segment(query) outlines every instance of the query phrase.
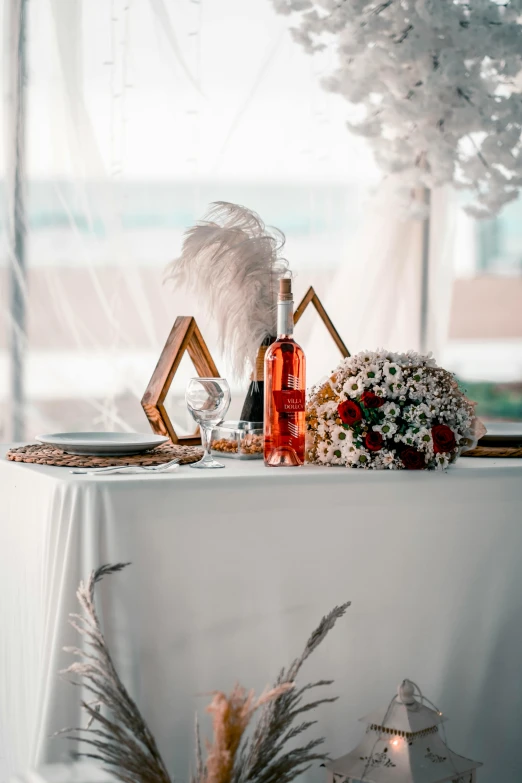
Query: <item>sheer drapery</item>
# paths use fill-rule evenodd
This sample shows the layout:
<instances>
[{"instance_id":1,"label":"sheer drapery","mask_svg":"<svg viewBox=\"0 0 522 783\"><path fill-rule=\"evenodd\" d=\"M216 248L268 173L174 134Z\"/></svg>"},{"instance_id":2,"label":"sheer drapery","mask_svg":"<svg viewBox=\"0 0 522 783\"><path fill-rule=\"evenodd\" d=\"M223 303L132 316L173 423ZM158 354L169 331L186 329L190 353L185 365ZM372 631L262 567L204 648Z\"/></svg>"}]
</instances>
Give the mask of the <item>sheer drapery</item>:
<instances>
[{"instance_id":1,"label":"sheer drapery","mask_svg":"<svg viewBox=\"0 0 522 783\"><path fill-rule=\"evenodd\" d=\"M391 187L384 181L367 204L365 217L343 251L343 260L325 298L324 304L351 352L382 347L396 351L421 350L422 273L424 220L405 218L404 208L397 200ZM441 354L448 337L450 306L453 276L454 228L456 213L455 193L450 187L432 191L429 224L428 293L426 348L437 356ZM332 345L325 346L325 334L322 325L316 325L310 339L310 380L318 380L330 367L325 366L325 349L330 365L335 366L338 358Z\"/></svg>"},{"instance_id":2,"label":"sheer drapery","mask_svg":"<svg viewBox=\"0 0 522 783\"><path fill-rule=\"evenodd\" d=\"M229 373L217 351L203 305L162 285L163 267L178 251L183 230L200 217L211 200L224 199L246 204L287 233L287 255L297 275L297 297L313 284L351 350L384 343L397 348L417 347L420 286L421 223L402 220L391 191L379 184L376 198L366 201L377 177L364 143L345 132L343 101L320 90L320 76L330 63L331 53L318 60L305 56L286 33L285 20L275 15L266 0L255 0L247 9L237 0L179 3L174 11L162 0L43 0L28 6L26 53L28 65L27 94L26 308L28 334L24 357L26 438L42 430L79 429L142 429L148 426L138 403L176 314L195 314L222 373ZM429 348L437 351L447 331L451 234L447 219L455 214L446 197L434 193L432 208ZM322 325L307 313L296 333L308 353L311 382L328 372L339 358ZM8 272L6 263L0 269L4 326L0 334L1 429L6 441L12 430L9 400L12 349L7 339L11 307L6 295ZM186 359L170 396L171 411L181 432L190 428L182 401L183 386L193 369ZM235 404L239 412L243 386L235 384Z\"/></svg>"},{"instance_id":3,"label":"sheer drapery","mask_svg":"<svg viewBox=\"0 0 522 783\"><path fill-rule=\"evenodd\" d=\"M164 265L178 252L183 230L202 215L210 201L221 199L247 204L287 234L287 256L297 275L296 298L313 285L351 350L385 343L396 349L417 346L421 223L400 223L391 194L380 191L380 207L365 201L377 177L363 142L347 136L342 100L322 92L318 80L329 59L309 60L286 34L285 20L275 15L268 0L180 0L174 5L161 0L41 0L28 4L27 35L26 233L27 286L24 290L27 316L25 437L29 440L38 432L72 429L148 429L139 401L176 315L194 314L223 374L229 373L218 354L203 304L162 285ZM441 218L434 199L431 301L433 348L444 335L446 319L441 305L447 298L444 203L441 196ZM0 259L0 433L5 441L12 437L9 397L10 350L7 252ZM311 382L330 370L339 359L322 325L308 312L296 332L308 355ZM190 429L181 392L192 368L186 359L168 402L179 433ZM20 658L28 668L27 689L37 687L30 652L20 650ZM54 632L46 604L36 634L46 638ZM232 417L240 411L242 387L236 383ZM0 693L9 686L8 666L0 674ZM39 761L40 746L28 748L30 763ZM60 570L45 576L57 590Z\"/></svg>"},{"instance_id":4,"label":"sheer drapery","mask_svg":"<svg viewBox=\"0 0 522 783\"><path fill-rule=\"evenodd\" d=\"M21 332L25 438L43 430L148 428L139 401L176 314L196 314L222 374L229 373L216 350L204 308L183 293L162 287L163 267L179 250L183 230L202 216L211 200L222 199L247 204L287 234L287 255L297 275L297 295L313 284L351 351L384 343L397 349L419 346L421 223L404 221L387 186L377 185L377 174L363 140L349 136L345 127L346 106L340 97L323 92L319 81L332 65L332 51L311 59L288 36L286 18L276 16L268 0L181 0L174 7L162 0L41 0L37 3L5 0L0 5L4 30L2 150L2 207L10 215L13 144L9 144L13 64L18 56L7 10L26 5L26 143L25 270L13 265L27 322ZM448 334L455 223L458 209L453 196L436 193L432 197L428 348L458 370L469 349L464 342L453 353L442 350ZM21 363L9 335L18 320L9 287L9 264L14 263L10 220L2 227L0 263L0 435L10 440L19 399L11 370ZM306 313L297 333L309 356L311 382L331 370L339 358L322 325ZM185 360L169 401L181 432L190 428L182 401L183 386L193 369ZM235 384L231 416L239 413L244 385ZM467 239L464 248L474 272L477 254ZM378 201L367 201L371 189L377 189Z\"/></svg>"},{"instance_id":5,"label":"sheer drapery","mask_svg":"<svg viewBox=\"0 0 522 783\"><path fill-rule=\"evenodd\" d=\"M178 252L183 230L203 215L210 201L221 199L247 204L287 234L287 256L297 274L298 295L312 283L324 298L343 248L359 219L364 196L376 173L363 143L346 134L343 101L322 91L318 81L331 53L316 61L303 54L287 34L286 20L276 15L267 0L222 0L218 3L184 1L173 7L161 0L42 0L27 6L27 225L27 344L25 354L25 435L29 440L39 431L71 429L147 429L139 401L176 315L195 314L222 373L229 373L216 350L203 305L162 285L164 265ZM0 428L4 441L12 437L9 403L11 354L7 328L10 309L7 298L1 301L4 320L0 335ZM181 400L185 380L193 370L187 359L173 390L171 404L180 432L189 427ZM6 255L0 261L0 287L4 298L9 278ZM305 344L313 322L306 316L298 335ZM236 384L235 403L240 410L242 388Z\"/></svg>"}]
</instances>

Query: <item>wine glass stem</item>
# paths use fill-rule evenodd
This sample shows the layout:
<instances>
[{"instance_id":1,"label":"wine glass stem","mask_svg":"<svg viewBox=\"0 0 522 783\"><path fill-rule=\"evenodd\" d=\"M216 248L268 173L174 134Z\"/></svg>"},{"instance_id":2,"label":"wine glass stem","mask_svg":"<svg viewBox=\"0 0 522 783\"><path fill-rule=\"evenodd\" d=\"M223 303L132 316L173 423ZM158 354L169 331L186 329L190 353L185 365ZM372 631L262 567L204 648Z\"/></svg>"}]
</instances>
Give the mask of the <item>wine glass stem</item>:
<instances>
[{"instance_id":1,"label":"wine glass stem","mask_svg":"<svg viewBox=\"0 0 522 783\"><path fill-rule=\"evenodd\" d=\"M203 461L212 460L211 449L211 437L212 427L207 427L206 425L200 424L200 429L202 445L204 450Z\"/></svg>"}]
</instances>

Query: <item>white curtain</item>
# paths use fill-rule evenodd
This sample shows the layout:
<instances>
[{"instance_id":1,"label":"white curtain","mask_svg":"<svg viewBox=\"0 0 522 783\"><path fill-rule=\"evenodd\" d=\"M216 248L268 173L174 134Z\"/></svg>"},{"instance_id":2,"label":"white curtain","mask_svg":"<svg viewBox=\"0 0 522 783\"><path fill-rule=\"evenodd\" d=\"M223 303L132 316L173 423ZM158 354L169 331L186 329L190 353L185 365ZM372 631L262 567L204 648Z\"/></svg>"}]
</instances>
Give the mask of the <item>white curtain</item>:
<instances>
[{"instance_id":1,"label":"white curtain","mask_svg":"<svg viewBox=\"0 0 522 783\"><path fill-rule=\"evenodd\" d=\"M162 286L163 267L179 250L183 229L201 217L210 201L221 199L247 204L287 234L287 256L297 276L297 297L312 284L351 351L382 344L404 349L418 346L420 294L421 223L402 220L394 195L385 185L377 185L377 197L366 202L377 175L365 143L346 133L344 101L321 90L320 77L331 66L332 52L316 60L303 53L288 35L285 18L277 16L268 0L253 0L246 9L243 0L183 0L172 7L163 0L44 0L28 4L27 53L27 262L26 439L32 439L37 432L70 429L149 429L139 402L176 315L195 315L222 374L229 372L217 350L204 304ZM446 333L450 292L453 200L446 192L432 194L429 348L437 352ZM309 379L313 382L333 368L340 357L314 313L307 313L296 331L309 359ZM0 432L4 441L10 440L8 324L11 308L6 298L0 302L4 325L0 331ZM190 428L182 400L183 385L194 370L185 359L168 401L179 432ZM232 416L239 414L245 385L235 383ZM7 297L6 256L0 259L0 292Z\"/></svg>"},{"instance_id":2,"label":"white curtain","mask_svg":"<svg viewBox=\"0 0 522 783\"><path fill-rule=\"evenodd\" d=\"M27 178L28 342L26 356L26 439L31 440L37 432L70 429L148 429L139 402L176 315L194 314L223 374L229 373L216 350L204 304L162 286L163 267L178 252L183 229L203 214L209 201L221 199L245 203L287 233L287 255L297 275L297 296L313 285L351 351L386 343L396 349L417 347L419 330L421 223L401 221L393 196L382 186L378 199L363 208L376 174L363 141L349 138L344 125L345 107L338 97L323 93L318 82L328 60L312 61L287 35L285 18L276 16L268 0L190 0L40 0L28 3ZM436 351L446 335L451 275L451 196L445 192L432 195L429 346ZM296 334L308 354L311 381L336 366L338 353L313 313L307 313ZM10 440L8 396L9 344L6 253L0 260L0 441ZM189 429L181 393L192 368L186 360L169 405L179 433ZM20 660L28 662L27 689L35 688L34 651L20 650ZM42 606L40 635L53 633L48 606ZM8 666L0 669L0 694L10 688ZM47 576L59 586L61 556L57 551L54 573ZM241 386L234 386L236 411L242 406ZM36 763L40 747L31 745L26 754ZM0 749L8 757L18 757L21 748ZM25 757L27 739L21 726L19 734ZM16 540L21 553L28 543Z\"/></svg>"},{"instance_id":3,"label":"white curtain","mask_svg":"<svg viewBox=\"0 0 522 783\"><path fill-rule=\"evenodd\" d=\"M319 80L331 54L317 61L304 54L288 35L286 18L276 15L269 0L218 0L182 0L174 5L161 0L41 0L27 4L27 266L26 310L28 339L25 357L25 436L29 441L39 432L78 429L149 429L139 402L176 315L195 315L222 374L229 374L214 344L204 305L162 285L163 268L179 250L183 230L203 215L210 201L220 199L247 204L287 234L287 254L298 280L298 294L312 283L323 298L342 257L342 247L359 216L359 206L376 172L362 140L349 138L344 123L344 103L321 89ZM7 255L2 253L0 267L0 440L11 440L9 397L10 348ZM185 381L193 371L188 360L183 362L170 399L170 411L180 433L190 428L181 399ZM245 385L235 384L233 415L239 414ZM313 323L306 318L299 331L305 344Z\"/></svg>"},{"instance_id":4,"label":"white curtain","mask_svg":"<svg viewBox=\"0 0 522 783\"><path fill-rule=\"evenodd\" d=\"M383 346L396 351L420 350L421 300L424 220L405 218L404 209L391 188L384 181L367 203L364 218L345 249L343 262L323 302L327 311L351 353ZM443 187L432 192L429 225L429 248L427 350L440 355L448 338L453 272L454 231L457 208L455 193L450 187ZM309 378L317 382L340 358L328 340L322 324L316 324L310 340ZM325 351L329 362L325 367Z\"/></svg>"},{"instance_id":5,"label":"white curtain","mask_svg":"<svg viewBox=\"0 0 522 783\"><path fill-rule=\"evenodd\" d=\"M297 296L313 285L351 352L384 344L397 349L418 348L421 286L422 222L405 220L394 193L384 182L376 186L376 172L364 142L346 133L344 101L321 90L320 77L331 66L331 51L318 60L306 56L287 34L285 17L276 16L268 0L251 0L246 10L243 0L182 0L173 7L161 0L42 0L27 5L27 271L26 436L29 440L39 431L70 429L148 429L139 402L176 315L195 314L223 375L229 372L218 353L204 304L162 286L163 267L179 250L183 229L202 216L210 200L222 199L245 203L287 233L287 255L297 275ZM453 229L457 208L454 195L445 188L432 194L430 236L428 348L439 355L447 338L453 262ZM307 312L296 333L308 355L310 382L322 377L336 365L340 357L319 320ZM8 292L7 252L0 259L0 437L10 439L8 331L11 313ZM182 390L193 369L186 359L170 396L171 413L181 433L190 427L182 401ZM231 416L239 413L244 385L235 384Z\"/></svg>"}]
</instances>

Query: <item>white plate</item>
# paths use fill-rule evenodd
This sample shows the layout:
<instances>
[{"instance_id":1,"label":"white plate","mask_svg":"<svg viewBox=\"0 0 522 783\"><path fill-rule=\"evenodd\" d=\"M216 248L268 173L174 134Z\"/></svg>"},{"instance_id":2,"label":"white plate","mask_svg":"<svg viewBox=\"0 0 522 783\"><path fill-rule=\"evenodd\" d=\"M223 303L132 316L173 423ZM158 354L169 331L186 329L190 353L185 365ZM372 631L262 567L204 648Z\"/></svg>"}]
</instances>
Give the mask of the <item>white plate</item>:
<instances>
[{"instance_id":1,"label":"white plate","mask_svg":"<svg viewBox=\"0 0 522 783\"><path fill-rule=\"evenodd\" d=\"M503 442L507 443L518 442L522 442L522 422L493 422L489 423L486 423L487 433L480 441L479 445L494 441L499 443Z\"/></svg>"},{"instance_id":2,"label":"white plate","mask_svg":"<svg viewBox=\"0 0 522 783\"><path fill-rule=\"evenodd\" d=\"M72 433L57 433L38 436L34 439L40 443L57 447L69 454L80 455L107 456L118 456L142 453L166 442L168 438L152 434L105 432L74 432Z\"/></svg>"}]
</instances>

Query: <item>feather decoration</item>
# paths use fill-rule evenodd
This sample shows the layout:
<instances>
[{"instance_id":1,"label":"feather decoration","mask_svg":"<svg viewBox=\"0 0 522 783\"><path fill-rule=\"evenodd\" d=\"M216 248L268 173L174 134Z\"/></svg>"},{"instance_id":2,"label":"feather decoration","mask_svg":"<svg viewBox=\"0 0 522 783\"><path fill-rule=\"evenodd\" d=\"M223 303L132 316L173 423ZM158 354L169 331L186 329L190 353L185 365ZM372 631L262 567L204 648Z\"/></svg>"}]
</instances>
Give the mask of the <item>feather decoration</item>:
<instances>
[{"instance_id":1,"label":"feather decoration","mask_svg":"<svg viewBox=\"0 0 522 783\"><path fill-rule=\"evenodd\" d=\"M254 366L258 349L265 339L276 334L276 317L278 280L288 269L288 262L280 256L285 240L284 235L276 229L267 230L260 217L246 207L226 202L214 202L203 220L185 232L181 256L168 266L166 278L193 291L206 305L217 326L220 347L238 377L242 379L248 369Z\"/></svg>"}]
</instances>

